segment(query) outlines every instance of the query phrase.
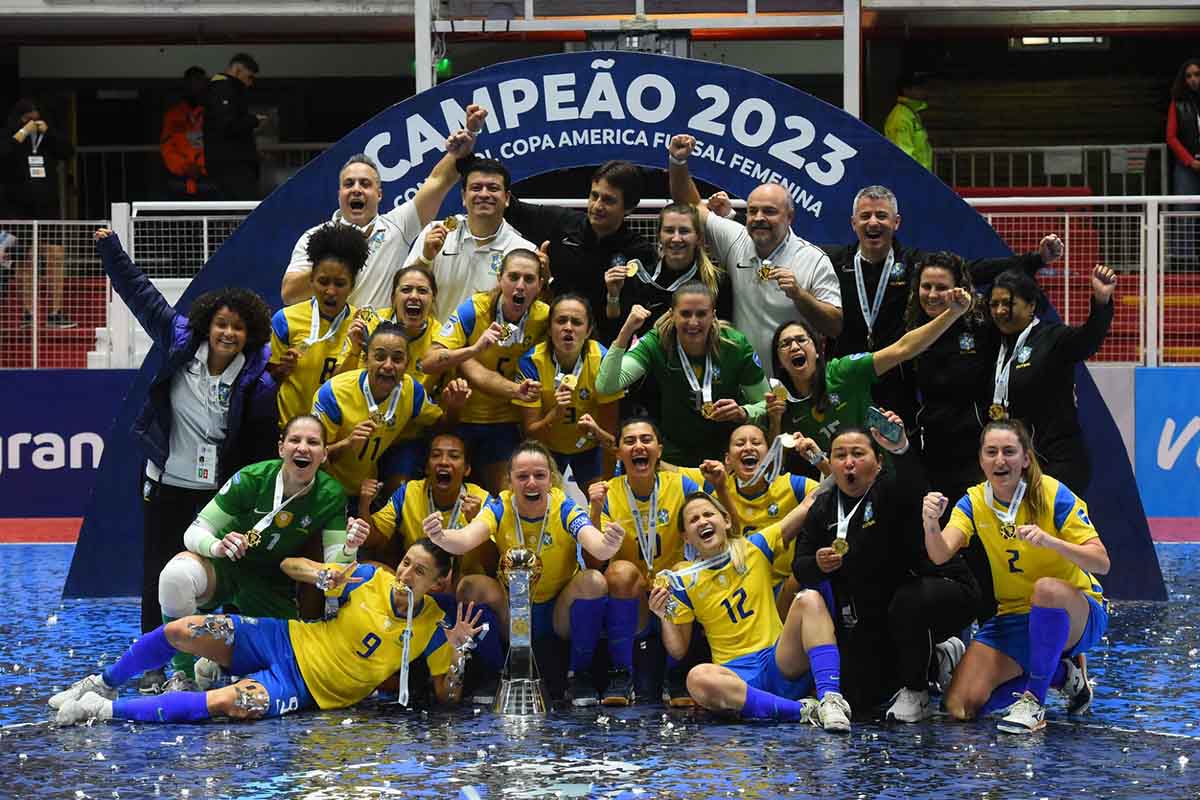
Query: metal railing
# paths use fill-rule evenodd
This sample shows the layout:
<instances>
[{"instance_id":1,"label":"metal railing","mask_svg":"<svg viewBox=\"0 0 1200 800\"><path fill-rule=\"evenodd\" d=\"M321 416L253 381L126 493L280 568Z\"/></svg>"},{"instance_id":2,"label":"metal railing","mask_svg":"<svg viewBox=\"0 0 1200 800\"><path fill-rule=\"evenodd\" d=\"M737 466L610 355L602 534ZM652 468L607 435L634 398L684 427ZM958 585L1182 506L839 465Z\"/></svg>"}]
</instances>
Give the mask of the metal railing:
<instances>
[{"instance_id":1,"label":"metal railing","mask_svg":"<svg viewBox=\"0 0 1200 800\"><path fill-rule=\"evenodd\" d=\"M1091 270L1095 263L1106 263L1121 275L1113 328L1093 362L1156 366L1200 363L1200 210L1170 210L1173 204L1200 204L1200 197L1154 196L979 198L970 200L1016 253L1034 249L1045 233L1058 233L1067 244L1064 259L1038 275L1041 284L1067 323L1079 325L1088 314ZM0 305L0 368L130 367L138 365L149 344L118 298L110 292L91 245L91 230L105 222L0 222L0 293L8 301ZM142 267L173 301L257 203L163 203L113 204L110 223ZM652 240L656 237L657 213L666 200L647 200L630 219L631 228ZM59 328L49 315L55 310L55 269L63 274L61 306L76 328ZM533 200L582 208L583 200ZM33 293L24 288L22 274L32 276ZM49 254L59 247L62 257Z\"/></svg>"},{"instance_id":2,"label":"metal railing","mask_svg":"<svg viewBox=\"0 0 1200 800\"><path fill-rule=\"evenodd\" d=\"M962 188L1087 187L1103 196L1120 195L1157 195L1169 192L1168 179L1169 160L1165 143L1149 144L934 148L934 172L951 187Z\"/></svg>"}]
</instances>

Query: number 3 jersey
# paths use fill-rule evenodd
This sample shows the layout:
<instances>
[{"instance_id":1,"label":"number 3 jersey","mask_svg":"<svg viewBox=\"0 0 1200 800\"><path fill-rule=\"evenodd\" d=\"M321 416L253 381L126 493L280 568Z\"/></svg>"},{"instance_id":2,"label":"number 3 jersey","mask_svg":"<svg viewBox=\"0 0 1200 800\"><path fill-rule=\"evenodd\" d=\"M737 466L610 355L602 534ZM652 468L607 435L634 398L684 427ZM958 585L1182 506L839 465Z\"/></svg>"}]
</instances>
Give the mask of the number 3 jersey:
<instances>
[{"instance_id":1,"label":"number 3 jersey","mask_svg":"<svg viewBox=\"0 0 1200 800\"><path fill-rule=\"evenodd\" d=\"M277 513L242 559L234 563L239 571L255 572L276 583L282 574L279 565L283 559L299 552L313 533L320 532L324 549L344 544L347 526L345 496L336 479L319 470L313 485L305 495L298 497ZM277 482L281 481L282 460L275 459L246 466L233 475L198 515L212 527L218 539L233 531L246 534L275 508Z\"/></svg>"},{"instance_id":2,"label":"number 3 jersey","mask_svg":"<svg viewBox=\"0 0 1200 800\"><path fill-rule=\"evenodd\" d=\"M979 536L987 553L999 615L1028 613L1035 582L1042 577L1059 578L1103 603L1102 587L1095 577L1050 549L1029 544L1013 532L1005 536L995 512L987 505L983 482L969 489L955 506L948 524L963 532L968 546L973 535ZM1048 476L1043 476L1040 483L1042 513L1034 517L1027 498L1018 509L1014 527L1033 523L1054 537L1073 544L1082 544L1099 536L1088 515L1086 504L1065 485Z\"/></svg>"},{"instance_id":3,"label":"number 3 jersey","mask_svg":"<svg viewBox=\"0 0 1200 800\"><path fill-rule=\"evenodd\" d=\"M337 597L340 607L336 618L316 622L289 621L289 635L298 667L311 696L321 709L349 707L366 697L401 666L406 616L404 609L397 609L393 601L393 589L399 582L390 572L361 564L353 574L364 582L349 584L326 593L328 597ZM409 649L409 663L424 657L432 675L444 675L449 667L453 651L440 624L446 614L431 597L416 598ZM345 568L337 564L326 564L327 569Z\"/></svg>"},{"instance_id":4,"label":"number 3 jersey","mask_svg":"<svg viewBox=\"0 0 1200 800\"><path fill-rule=\"evenodd\" d=\"M546 441L552 453L575 454L595 448L597 443L583 436L577 422L585 415L591 415L595 419L601 405L617 402L625 394L624 390L610 395L601 395L595 385L601 362L607 350L595 340L587 340L577 362L576 382L572 404L550 428ZM538 344L519 360L520 376L540 382L541 394L532 401L512 400L513 405L537 409L545 414L556 406L556 378L558 371L552 357L552 345L547 341Z\"/></svg>"},{"instance_id":5,"label":"number 3 jersey","mask_svg":"<svg viewBox=\"0 0 1200 800\"><path fill-rule=\"evenodd\" d=\"M772 561L783 548L782 525L777 522L745 538L745 573L740 575L727 557L722 564L683 578L684 589L673 589L673 595L683 604L672 621L679 623L697 621L703 626L710 645L714 662L721 664L775 645L782 631L782 623L776 608L773 587ZM674 571L686 569L691 564L683 564Z\"/></svg>"}]
</instances>

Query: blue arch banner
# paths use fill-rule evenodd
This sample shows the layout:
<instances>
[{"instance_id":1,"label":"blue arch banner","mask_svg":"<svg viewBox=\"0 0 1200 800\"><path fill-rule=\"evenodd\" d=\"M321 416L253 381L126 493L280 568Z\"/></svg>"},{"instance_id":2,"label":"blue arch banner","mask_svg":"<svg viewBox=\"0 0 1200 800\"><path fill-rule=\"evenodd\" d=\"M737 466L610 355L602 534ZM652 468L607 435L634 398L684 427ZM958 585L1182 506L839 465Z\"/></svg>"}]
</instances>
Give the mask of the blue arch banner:
<instances>
[{"instance_id":1,"label":"blue arch banner","mask_svg":"<svg viewBox=\"0 0 1200 800\"><path fill-rule=\"evenodd\" d=\"M515 181L552 171L625 159L652 169L666 169L666 143L672 134L689 132L700 141L689 165L693 176L743 198L760 182L780 182L796 204L795 232L812 242L849 242L851 202L858 188L883 182L900 198L904 242L929 249L950 249L971 257L1007 255L1009 250L986 222L943 183L858 119L801 91L754 72L722 64L637 53L589 52L545 56L499 64L465 75L396 104L346 136L267 198L208 262L181 299L184 308L200 293L232 283L252 288L278 306L280 279L299 234L333 213L339 168L351 155L366 152L380 164L387 208L411 197L442 154L445 136L463 125L466 107L473 102L490 110L475 151L503 160ZM142 457L128 432L161 359L156 351L147 358L112 430L64 592L68 596L136 595L140 579L141 528L138 492ZM1080 405L1097 467L1090 492L1092 512L1112 555L1113 572L1104 583L1111 596L1165 600L1165 592L1136 487L1117 429L1085 369L1079 368ZM445 211L456 210L462 202L452 193Z\"/></svg>"}]
</instances>

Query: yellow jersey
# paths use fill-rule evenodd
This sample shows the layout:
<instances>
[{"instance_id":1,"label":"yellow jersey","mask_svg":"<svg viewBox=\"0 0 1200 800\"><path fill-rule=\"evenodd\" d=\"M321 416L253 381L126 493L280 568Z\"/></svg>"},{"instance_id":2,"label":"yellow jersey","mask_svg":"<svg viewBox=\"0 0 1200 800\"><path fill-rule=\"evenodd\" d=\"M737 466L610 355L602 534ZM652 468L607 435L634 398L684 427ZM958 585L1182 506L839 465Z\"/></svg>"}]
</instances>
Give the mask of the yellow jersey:
<instances>
[{"instance_id":1,"label":"yellow jersey","mask_svg":"<svg viewBox=\"0 0 1200 800\"><path fill-rule=\"evenodd\" d=\"M519 525L523 536L517 536L511 490L505 490L488 501L477 518L485 524L497 546L501 559L508 550L523 546L540 554L542 572L532 591L532 602L539 603L550 601L556 597L580 569L577 545L579 532L585 527L593 524L586 511L565 495L561 489L555 487L550 490L546 518L533 520L521 517ZM539 544L539 532L543 532Z\"/></svg>"},{"instance_id":2,"label":"yellow jersey","mask_svg":"<svg viewBox=\"0 0 1200 800\"><path fill-rule=\"evenodd\" d=\"M425 535L422 528L423 520L436 508L425 479L407 481L397 489L387 504L372 516L372 522L382 535L390 540L396 532L398 520L405 551ZM476 549L460 557L458 567L458 576L486 573ZM463 527L467 522L460 517L453 517L454 507L438 510L441 514L444 529L449 530ZM481 499L481 509L489 500L489 493L478 485L464 482L462 491Z\"/></svg>"},{"instance_id":3,"label":"yellow jersey","mask_svg":"<svg viewBox=\"0 0 1200 800\"><path fill-rule=\"evenodd\" d=\"M1059 578L1104 604L1102 587L1095 577L1050 549L1029 544L1014 534L1005 537L996 513L988 506L982 483L970 488L955 506L948 524L963 532L967 545L975 534L980 537L989 561L998 614L1028 614L1035 582L1042 577ZM1051 535L1073 544L1082 544L1099 536L1088 515L1086 504L1065 485L1046 475L1041 481L1042 514L1034 517L1027 502L1022 501L1013 525L1035 524ZM996 504L1006 510L1007 506L997 499Z\"/></svg>"},{"instance_id":4,"label":"yellow jersey","mask_svg":"<svg viewBox=\"0 0 1200 800\"><path fill-rule=\"evenodd\" d=\"M441 388L448 378L449 373L433 376L429 375L422 370L421 362L430 348L441 325L434 317L429 316L421 333L414 338L408 340L408 360L406 372L423 385L427 393L436 398ZM395 308L387 307L376 310L367 323L367 338L371 335L381 322L387 321L402 325L396 318ZM360 363L364 358L360 353ZM361 363L354 366L366 366Z\"/></svg>"},{"instance_id":5,"label":"yellow jersey","mask_svg":"<svg viewBox=\"0 0 1200 800\"><path fill-rule=\"evenodd\" d=\"M357 451L343 450L338 457L327 462L324 468L339 481L349 497L357 497L363 479L377 477L377 462L412 420L426 428L442 417L442 411L428 396L422 386L406 373L397 387L399 394L392 419L384 424L378 425L373 433ZM325 430L327 442L333 443L348 437L357 425L370 418L366 398L368 379L366 369L337 375L322 385L313 401L313 413L320 419ZM389 398L378 404L379 412L386 412L391 402Z\"/></svg>"},{"instance_id":6,"label":"yellow jersey","mask_svg":"<svg viewBox=\"0 0 1200 800\"><path fill-rule=\"evenodd\" d=\"M739 657L754 653L776 644L784 626L776 609L772 575L772 564L783 545L782 526L776 523L745 538L745 574L738 574L727 554L722 561L693 575L682 578L684 588L672 587L672 593L681 603L673 620L679 624L696 620L704 627L715 663L723 664ZM693 566L690 562L679 566L676 571Z\"/></svg>"},{"instance_id":7,"label":"yellow jersey","mask_svg":"<svg viewBox=\"0 0 1200 800\"><path fill-rule=\"evenodd\" d=\"M473 295L457 307L434 338L433 342L451 350L455 350L475 343L495 319L497 313L490 293L481 292ZM518 363L522 355L533 346L544 339L548 328L549 306L538 299L529 309L522 340L505 347L493 346L476 359L482 366L498 373L510 381L520 381ZM492 396L480 391L473 391L461 414L461 422L476 424L511 423L519 421L519 412L508 399Z\"/></svg>"},{"instance_id":8,"label":"yellow jersey","mask_svg":"<svg viewBox=\"0 0 1200 800\"><path fill-rule=\"evenodd\" d=\"M727 486L734 505L743 536L747 536L782 520L787 514L798 506L808 494L819 487L819 482L798 475L783 472L765 490L754 496L745 494L737 487L736 478L732 477L727 478ZM791 575L795 541L794 539L776 553L773 569L774 583L779 583Z\"/></svg>"},{"instance_id":9,"label":"yellow jersey","mask_svg":"<svg viewBox=\"0 0 1200 800\"><path fill-rule=\"evenodd\" d=\"M702 490L701 484L681 472L667 472L659 471L656 480L653 571L657 572L679 563L684 557L684 539L677 526L677 516L685 498L689 493ZM629 486L627 475L611 478L607 483L608 489L601 515L601 525L615 521L625 529L627 535L614 559L627 560L637 565L644 575L648 574L646 559L638 539L638 529L629 500L631 494L644 530L648 535L650 528L650 497L638 497Z\"/></svg>"},{"instance_id":10,"label":"yellow jersey","mask_svg":"<svg viewBox=\"0 0 1200 800\"><path fill-rule=\"evenodd\" d=\"M330 337L312 344L301 354L294 369L278 388L277 402L280 429L293 417L310 411L314 395L322 385L336 373L342 361L349 340L348 334L356 309L348 305L339 319L331 320L318 313L318 339L328 335L333 322L338 323ZM303 341L310 337L314 306L310 299L284 307L275 312L271 322L271 363L281 363L284 355L289 348L301 349Z\"/></svg>"},{"instance_id":11,"label":"yellow jersey","mask_svg":"<svg viewBox=\"0 0 1200 800\"><path fill-rule=\"evenodd\" d=\"M399 581L390 572L367 565L360 565L353 574L364 579L362 583L348 584L326 594L339 599L340 609L333 619L314 622L288 621L289 635L299 670L314 701L322 710L353 705L365 697L401 667L406 616L392 603L392 591ZM446 614L431 597L423 596L416 600L409 646L409 663L424 657L432 675L444 675L449 668L453 651L440 624ZM329 569L344 569L344 565L330 564Z\"/></svg>"},{"instance_id":12,"label":"yellow jersey","mask_svg":"<svg viewBox=\"0 0 1200 800\"><path fill-rule=\"evenodd\" d=\"M596 442L583 437L577 425L578 419L587 413L595 417L599 406L617 402L626 394L624 390L608 395L599 394L596 389L596 377L607 349L595 341L589 339L579 357L574 374L577 380L572 404L550 429L547 444L552 453L575 454L596 448ZM511 401L516 406L540 409L541 413L547 413L556 406L555 392L557 387L556 376L558 371L554 363L552 346L549 341L543 341L527 352L519 361L519 370L522 377L540 382L542 390L539 398L529 402L518 400Z\"/></svg>"}]
</instances>

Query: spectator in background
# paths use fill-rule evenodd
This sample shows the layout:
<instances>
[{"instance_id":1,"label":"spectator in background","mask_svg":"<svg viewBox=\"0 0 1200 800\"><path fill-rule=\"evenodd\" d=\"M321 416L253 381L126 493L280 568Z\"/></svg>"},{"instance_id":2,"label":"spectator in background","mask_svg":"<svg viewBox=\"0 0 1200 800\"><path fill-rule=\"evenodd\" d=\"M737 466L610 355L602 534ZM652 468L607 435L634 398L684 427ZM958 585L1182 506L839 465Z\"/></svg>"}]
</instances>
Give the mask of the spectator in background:
<instances>
[{"instance_id":1,"label":"spectator in background","mask_svg":"<svg viewBox=\"0 0 1200 800\"><path fill-rule=\"evenodd\" d=\"M194 200L207 199L214 187L207 179L203 138L204 116L204 97L209 79L205 69L193 65L184 72L186 93L183 98L164 113L160 137L160 151L165 168L171 176L168 180L168 192L172 200Z\"/></svg>"},{"instance_id":2,"label":"spectator in background","mask_svg":"<svg viewBox=\"0 0 1200 800\"><path fill-rule=\"evenodd\" d=\"M74 156L74 147L44 120L36 103L28 99L21 99L10 109L4 134L0 134L0 219L35 220L59 220L63 218L59 195L59 162ZM39 229L38 253L43 256L45 268L44 279L49 285L50 311L46 317L46 326L56 328L72 328L76 325L63 310L63 274L64 252L61 226L47 226ZM27 327L33 324L33 283L32 244L27 244L24 250L30 257L14 249L11 256L17 264L30 263L30 269L17 269L24 308L22 324Z\"/></svg>"},{"instance_id":3,"label":"spectator in background","mask_svg":"<svg viewBox=\"0 0 1200 800\"><path fill-rule=\"evenodd\" d=\"M928 170L933 171L933 161L932 148L926 129L919 114L928 108L928 92L923 78L914 73L906 73L897 83L897 102L885 120L884 133L887 138Z\"/></svg>"},{"instance_id":4,"label":"spectator in background","mask_svg":"<svg viewBox=\"0 0 1200 800\"><path fill-rule=\"evenodd\" d=\"M203 133L205 167L222 200L259 200L259 167L255 131L265 117L249 112L246 92L254 83L260 65L247 53L237 53L231 59L225 72L214 75L209 82L204 104Z\"/></svg>"},{"instance_id":5,"label":"spectator in background","mask_svg":"<svg viewBox=\"0 0 1200 800\"><path fill-rule=\"evenodd\" d=\"M1168 109L1166 140L1172 155L1172 193L1179 195L1200 195L1200 58L1188 58L1181 66L1171 88L1171 102ZM1200 269L1200 263L1196 263L1198 229L1194 220L1180 220L1182 231L1172 237L1180 247L1176 250L1185 261L1184 268ZM1200 204L1180 204L1174 206L1175 210L1200 211Z\"/></svg>"}]
</instances>

